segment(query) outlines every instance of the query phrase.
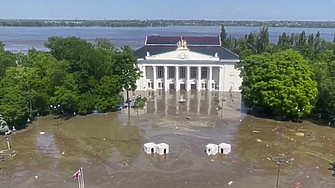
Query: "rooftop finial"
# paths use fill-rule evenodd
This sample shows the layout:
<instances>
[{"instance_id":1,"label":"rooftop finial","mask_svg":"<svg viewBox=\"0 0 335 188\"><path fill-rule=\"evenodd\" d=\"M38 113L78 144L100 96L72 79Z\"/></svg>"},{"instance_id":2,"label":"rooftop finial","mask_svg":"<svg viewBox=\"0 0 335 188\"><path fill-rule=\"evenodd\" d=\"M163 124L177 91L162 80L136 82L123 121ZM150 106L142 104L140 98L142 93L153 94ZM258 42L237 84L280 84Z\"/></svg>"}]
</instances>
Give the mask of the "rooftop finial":
<instances>
[{"instance_id":1,"label":"rooftop finial","mask_svg":"<svg viewBox=\"0 0 335 188\"><path fill-rule=\"evenodd\" d=\"M180 40L177 44L177 46L179 50L187 50L188 49L187 44L187 42L186 41L182 39L182 36Z\"/></svg>"}]
</instances>

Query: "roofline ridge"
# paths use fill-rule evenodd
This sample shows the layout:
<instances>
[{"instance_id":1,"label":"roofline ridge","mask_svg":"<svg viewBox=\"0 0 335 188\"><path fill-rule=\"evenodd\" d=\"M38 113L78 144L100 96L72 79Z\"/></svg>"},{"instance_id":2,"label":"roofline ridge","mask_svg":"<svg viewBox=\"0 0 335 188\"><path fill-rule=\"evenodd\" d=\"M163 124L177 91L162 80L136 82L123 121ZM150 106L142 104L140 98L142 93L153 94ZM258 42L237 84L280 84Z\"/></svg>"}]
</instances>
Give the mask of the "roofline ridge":
<instances>
[{"instance_id":1,"label":"roofline ridge","mask_svg":"<svg viewBox=\"0 0 335 188\"><path fill-rule=\"evenodd\" d=\"M196 36L189 36L185 35L187 36L179 35L181 36L175 35L148 35L145 37L179 37L177 38L184 37L200 37L198 38L203 37L210 37L214 38L215 36L215 38L219 37L220 39L220 36L218 35L210 35Z\"/></svg>"},{"instance_id":2,"label":"roofline ridge","mask_svg":"<svg viewBox=\"0 0 335 188\"><path fill-rule=\"evenodd\" d=\"M147 45L147 42L148 36L146 36L145 39L144 45Z\"/></svg>"},{"instance_id":3,"label":"roofline ridge","mask_svg":"<svg viewBox=\"0 0 335 188\"><path fill-rule=\"evenodd\" d=\"M209 45L193 44L187 44L188 47L223 47L220 45ZM166 47L177 46L174 44L145 44L145 46L168 46Z\"/></svg>"},{"instance_id":4,"label":"roofline ridge","mask_svg":"<svg viewBox=\"0 0 335 188\"><path fill-rule=\"evenodd\" d=\"M230 50L226 48L221 46L222 48L235 55L240 58L240 56Z\"/></svg>"}]
</instances>

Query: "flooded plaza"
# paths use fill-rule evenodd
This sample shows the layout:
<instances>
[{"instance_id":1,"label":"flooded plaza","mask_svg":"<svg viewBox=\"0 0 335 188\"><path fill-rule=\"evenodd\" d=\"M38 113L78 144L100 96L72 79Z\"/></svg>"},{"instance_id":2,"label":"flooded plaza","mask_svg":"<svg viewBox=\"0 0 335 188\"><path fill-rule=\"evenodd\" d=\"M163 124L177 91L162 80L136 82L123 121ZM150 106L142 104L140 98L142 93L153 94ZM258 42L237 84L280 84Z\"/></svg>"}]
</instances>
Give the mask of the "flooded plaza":
<instances>
[{"instance_id":1,"label":"flooded plaza","mask_svg":"<svg viewBox=\"0 0 335 188\"><path fill-rule=\"evenodd\" d=\"M280 180L280 187L293 188L297 182L301 182L301 188L335 187L335 179L332 175L332 164L334 160L334 145L335 133L333 128L318 126L306 121L300 124L263 119L245 115L241 106L241 94L234 94L231 100L229 93L201 92L196 92L156 91L158 92L136 93L149 98L145 109L130 109L130 116L127 108L117 112L74 117L68 120L58 119L51 116L39 118L26 129L10 136L11 148L16 151L16 157L6 159L4 165L8 173L9 187L18 188L66 188L77 187L77 181L72 179L72 175L82 166L85 174L85 184L87 188L106 188L110 187L135 188L159 187L164 188L180 188L229 187L236 188L253 187L262 188L275 187L277 175L277 166L273 161L269 160L270 154L277 155L283 153L289 158L294 158L292 165L283 165ZM148 155L143 152L143 144L148 142L165 143L170 144L170 153L166 156ZM232 152L227 155L208 156L204 151L208 143L218 144L222 142L232 144ZM214 98L223 96L228 100L219 102L222 110L217 109ZM5 175L1 175L1 187L6 187ZM1 137L0 147L6 148L5 137ZM183 104L177 103L181 96L187 101ZM299 136L295 133L304 133L304 136ZM233 184L228 185L231 180Z\"/></svg>"}]
</instances>

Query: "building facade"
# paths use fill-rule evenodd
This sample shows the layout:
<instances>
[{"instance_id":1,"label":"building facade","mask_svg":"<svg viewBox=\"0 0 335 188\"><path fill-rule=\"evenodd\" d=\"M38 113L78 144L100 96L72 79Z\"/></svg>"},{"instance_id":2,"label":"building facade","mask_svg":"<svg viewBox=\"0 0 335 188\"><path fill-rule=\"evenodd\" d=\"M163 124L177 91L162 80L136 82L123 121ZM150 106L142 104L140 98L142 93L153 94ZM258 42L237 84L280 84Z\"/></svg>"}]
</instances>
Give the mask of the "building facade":
<instances>
[{"instance_id":1,"label":"building facade","mask_svg":"<svg viewBox=\"0 0 335 188\"><path fill-rule=\"evenodd\" d=\"M137 81L137 90L142 91L155 91L161 89L166 91L172 89L177 91L182 90L190 91L192 89L200 91L202 90L215 91L225 91L240 92L240 88L242 81L240 77L240 72L237 68L237 65L240 61L238 56L225 48L221 47L221 41L220 37L176 37L158 36L146 36L145 45L134 52L134 55L138 57L138 64L140 69L143 73L141 78Z\"/></svg>"}]
</instances>

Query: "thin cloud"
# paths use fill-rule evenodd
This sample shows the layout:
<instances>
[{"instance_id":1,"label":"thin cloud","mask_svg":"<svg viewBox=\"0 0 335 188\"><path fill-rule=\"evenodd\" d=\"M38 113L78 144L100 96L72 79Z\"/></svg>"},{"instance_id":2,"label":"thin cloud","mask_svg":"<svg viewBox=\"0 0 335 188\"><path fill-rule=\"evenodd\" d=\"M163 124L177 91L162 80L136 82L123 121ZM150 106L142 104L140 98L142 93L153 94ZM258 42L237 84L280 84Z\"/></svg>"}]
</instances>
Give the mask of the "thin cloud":
<instances>
[{"instance_id":1,"label":"thin cloud","mask_svg":"<svg viewBox=\"0 0 335 188\"><path fill-rule=\"evenodd\" d=\"M247 9L244 7L237 7L237 10L241 11L245 11Z\"/></svg>"}]
</instances>

